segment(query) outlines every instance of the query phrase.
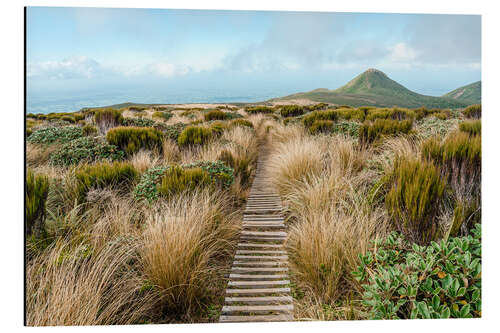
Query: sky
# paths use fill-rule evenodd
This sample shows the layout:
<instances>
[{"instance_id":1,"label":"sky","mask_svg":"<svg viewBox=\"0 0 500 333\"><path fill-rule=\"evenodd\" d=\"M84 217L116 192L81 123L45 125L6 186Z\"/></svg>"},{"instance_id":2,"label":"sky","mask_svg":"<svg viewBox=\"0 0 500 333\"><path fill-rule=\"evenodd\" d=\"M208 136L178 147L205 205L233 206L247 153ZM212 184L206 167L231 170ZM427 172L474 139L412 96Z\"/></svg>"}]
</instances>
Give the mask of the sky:
<instances>
[{"instance_id":1,"label":"sky","mask_svg":"<svg viewBox=\"0 0 500 333\"><path fill-rule=\"evenodd\" d=\"M319 88L336 89L368 68L376 68L410 89L427 95L441 95L458 87L481 79L481 17L476 15L382 14L355 13L187 10L32 7L27 8L27 33L26 40L28 99L49 96L61 99L71 96L130 92L137 95L156 97L168 93L180 96L219 94L237 99L251 96L258 98L274 94L282 95Z\"/></svg>"}]
</instances>

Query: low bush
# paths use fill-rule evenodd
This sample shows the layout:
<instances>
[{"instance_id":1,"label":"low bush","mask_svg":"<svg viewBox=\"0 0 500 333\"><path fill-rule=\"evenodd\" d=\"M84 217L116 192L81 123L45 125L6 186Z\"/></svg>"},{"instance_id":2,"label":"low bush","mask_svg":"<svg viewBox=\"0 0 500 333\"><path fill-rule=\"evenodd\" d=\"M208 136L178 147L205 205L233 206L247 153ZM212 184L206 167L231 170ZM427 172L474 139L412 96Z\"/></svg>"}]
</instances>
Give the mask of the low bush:
<instances>
[{"instance_id":1,"label":"low bush","mask_svg":"<svg viewBox=\"0 0 500 333\"><path fill-rule=\"evenodd\" d=\"M123 123L124 119L121 112L118 110L110 108L105 108L107 109L102 109L96 110L94 114L94 118L95 122L101 133L106 133L109 129L120 125Z\"/></svg>"},{"instance_id":2,"label":"low bush","mask_svg":"<svg viewBox=\"0 0 500 333\"><path fill-rule=\"evenodd\" d=\"M286 117L290 117L299 116L303 114L304 114L304 109L302 106L296 105L285 105L281 107L280 112L281 116Z\"/></svg>"},{"instance_id":3,"label":"low bush","mask_svg":"<svg viewBox=\"0 0 500 333\"><path fill-rule=\"evenodd\" d=\"M428 246L411 245L404 241L400 235L393 233L383 240L374 240L374 249L361 257L361 265L352 274L361 284L363 291L363 304L367 307L370 319L401 319L464 318L481 317L481 227L478 223L469 236L433 242Z\"/></svg>"},{"instance_id":4,"label":"low bush","mask_svg":"<svg viewBox=\"0 0 500 333\"><path fill-rule=\"evenodd\" d=\"M231 121L230 126L232 127L239 126L244 127L248 127L253 128L253 123L246 119L235 119Z\"/></svg>"},{"instance_id":5,"label":"low bush","mask_svg":"<svg viewBox=\"0 0 500 333\"><path fill-rule=\"evenodd\" d=\"M254 114L265 113L263 114L269 113L273 113L274 111L274 109L270 107L264 106L257 106L253 107L247 107L246 106L245 111L250 114Z\"/></svg>"},{"instance_id":6,"label":"low bush","mask_svg":"<svg viewBox=\"0 0 500 333\"><path fill-rule=\"evenodd\" d=\"M165 172L162 178L161 183L158 187L158 191L160 195L167 198L185 191L191 191L198 188L203 188L208 186L212 183L208 172L205 171L200 168L192 168L186 169L179 166L173 166Z\"/></svg>"},{"instance_id":7,"label":"low bush","mask_svg":"<svg viewBox=\"0 0 500 333\"><path fill-rule=\"evenodd\" d=\"M180 146L197 145L203 145L211 139L212 135L212 131L211 129L199 126L188 126L181 132L179 136L177 141Z\"/></svg>"},{"instance_id":8,"label":"low bush","mask_svg":"<svg viewBox=\"0 0 500 333\"><path fill-rule=\"evenodd\" d=\"M75 126L66 126L62 127L48 127L39 129L34 131L29 137L27 141L30 143L46 144L59 143L65 143L83 136L83 132L81 127Z\"/></svg>"},{"instance_id":9,"label":"low bush","mask_svg":"<svg viewBox=\"0 0 500 333\"><path fill-rule=\"evenodd\" d=\"M100 189L111 186L121 189L126 189L138 178L138 173L130 163L126 162L117 162L111 163L104 162L96 164L82 167L76 171L75 176L77 183L78 202L83 203L86 195L90 189Z\"/></svg>"},{"instance_id":10,"label":"low bush","mask_svg":"<svg viewBox=\"0 0 500 333\"><path fill-rule=\"evenodd\" d=\"M388 185L389 190L385 198L386 208L391 219L396 229L403 234L409 240L421 244L425 244L435 239L439 234L439 225L437 220L444 194L445 186L445 182L441 179L440 170L430 162L401 158L397 158L394 162L393 170L386 176L384 180Z\"/></svg>"},{"instance_id":11,"label":"low bush","mask_svg":"<svg viewBox=\"0 0 500 333\"><path fill-rule=\"evenodd\" d=\"M398 108L393 108L391 109L381 108L374 109L368 110L366 116L366 120L375 121L373 120L382 119L403 120L407 119L408 120L416 118L416 114L413 110Z\"/></svg>"},{"instance_id":12,"label":"low bush","mask_svg":"<svg viewBox=\"0 0 500 333\"><path fill-rule=\"evenodd\" d=\"M155 118L157 118L161 119L165 121L168 121L171 117L172 119L173 114L171 112L165 111L155 111L152 116Z\"/></svg>"},{"instance_id":13,"label":"low bush","mask_svg":"<svg viewBox=\"0 0 500 333\"><path fill-rule=\"evenodd\" d=\"M176 142L178 141L178 138L182 132L187 126L186 124L180 122L170 125L168 125L162 130L164 134L167 138L171 139Z\"/></svg>"},{"instance_id":14,"label":"low bush","mask_svg":"<svg viewBox=\"0 0 500 333\"><path fill-rule=\"evenodd\" d=\"M214 161L216 162L208 161L198 161L182 166L185 168L200 168L209 173L210 176L216 185L223 189L229 188L234 182L234 169L226 165L221 161Z\"/></svg>"},{"instance_id":15,"label":"low bush","mask_svg":"<svg viewBox=\"0 0 500 333\"><path fill-rule=\"evenodd\" d=\"M235 158L232 153L228 150L222 150L218 156L218 160L223 162L226 165L232 168L234 171L235 176L238 176L240 180L240 184L244 186L248 185L249 180L251 175L251 158L246 156L238 158Z\"/></svg>"},{"instance_id":16,"label":"low bush","mask_svg":"<svg viewBox=\"0 0 500 333\"><path fill-rule=\"evenodd\" d=\"M320 120L326 120L337 121L338 117L338 113L334 110L328 110L324 111L315 111L306 115L302 118L302 121L306 127L310 127L315 121Z\"/></svg>"},{"instance_id":17,"label":"low bush","mask_svg":"<svg viewBox=\"0 0 500 333\"><path fill-rule=\"evenodd\" d=\"M92 125L86 125L82 127L82 132L84 136L93 136L97 135L97 131L98 132L96 127Z\"/></svg>"},{"instance_id":18,"label":"low bush","mask_svg":"<svg viewBox=\"0 0 500 333\"><path fill-rule=\"evenodd\" d=\"M220 136L225 130L229 129L230 125L226 122L220 121L214 121L216 122L211 123L209 128L212 132L212 134L216 136Z\"/></svg>"},{"instance_id":19,"label":"low bush","mask_svg":"<svg viewBox=\"0 0 500 333\"><path fill-rule=\"evenodd\" d=\"M128 155L138 152L140 149L155 150L161 151L163 139L164 138L163 133L153 128L133 127L117 127L108 131L106 138L109 143L118 147L124 151Z\"/></svg>"},{"instance_id":20,"label":"low bush","mask_svg":"<svg viewBox=\"0 0 500 333\"><path fill-rule=\"evenodd\" d=\"M74 117L65 115L64 117L63 115L60 119L63 121L65 121L71 123L75 123L75 119Z\"/></svg>"},{"instance_id":21,"label":"low bush","mask_svg":"<svg viewBox=\"0 0 500 333\"><path fill-rule=\"evenodd\" d=\"M476 104L478 105L471 105L466 108L463 110L463 114L468 118L478 119L481 118L481 108L482 110L481 104Z\"/></svg>"},{"instance_id":22,"label":"low bush","mask_svg":"<svg viewBox=\"0 0 500 333\"><path fill-rule=\"evenodd\" d=\"M127 109L130 111L135 112L141 112L146 110L149 108L146 106L131 106Z\"/></svg>"},{"instance_id":23,"label":"low bush","mask_svg":"<svg viewBox=\"0 0 500 333\"><path fill-rule=\"evenodd\" d=\"M329 120L316 120L309 128L309 130L311 134L328 133L332 132L334 126L334 122Z\"/></svg>"},{"instance_id":24,"label":"low bush","mask_svg":"<svg viewBox=\"0 0 500 333\"><path fill-rule=\"evenodd\" d=\"M204 119L205 121L218 120L223 120L227 119L227 117L226 112L225 112L218 110L212 110L204 114Z\"/></svg>"},{"instance_id":25,"label":"low bush","mask_svg":"<svg viewBox=\"0 0 500 333\"><path fill-rule=\"evenodd\" d=\"M374 123L364 123L359 129L359 139L361 143L372 143L376 140L384 136L390 136L400 134L407 134L412 130L413 120L404 120L402 121L386 119L376 119Z\"/></svg>"},{"instance_id":26,"label":"low bush","mask_svg":"<svg viewBox=\"0 0 500 333\"><path fill-rule=\"evenodd\" d=\"M36 175L28 168L26 178L26 200L25 204L26 210L26 231L27 235L34 235L37 239L45 233L45 225L46 204L49 188L49 182L48 177L41 175Z\"/></svg>"},{"instance_id":27,"label":"low bush","mask_svg":"<svg viewBox=\"0 0 500 333\"><path fill-rule=\"evenodd\" d=\"M363 122L365 118L365 114L366 115L364 110L357 109L353 109L349 108L350 109L336 109L335 111L337 114L339 119L350 120L358 121Z\"/></svg>"},{"instance_id":28,"label":"low bush","mask_svg":"<svg viewBox=\"0 0 500 333\"><path fill-rule=\"evenodd\" d=\"M155 121L151 119L147 118L124 118L122 123L124 126L139 127L152 127L155 125Z\"/></svg>"},{"instance_id":29,"label":"low bush","mask_svg":"<svg viewBox=\"0 0 500 333\"><path fill-rule=\"evenodd\" d=\"M67 166L77 164L84 162L90 163L99 160L108 159L113 161L123 159L124 153L119 150L117 146L109 144L95 137L82 137L65 144L59 149L54 152L50 155L50 160L51 164L61 166Z\"/></svg>"},{"instance_id":30,"label":"low bush","mask_svg":"<svg viewBox=\"0 0 500 333\"><path fill-rule=\"evenodd\" d=\"M355 138L359 138L359 129L362 125L358 122L352 121L340 121L336 123L335 122L331 130L331 133L339 134L343 134L343 135Z\"/></svg>"},{"instance_id":31,"label":"low bush","mask_svg":"<svg viewBox=\"0 0 500 333\"><path fill-rule=\"evenodd\" d=\"M328 108L329 104L325 103L320 103L316 104L307 106L304 106L304 110L305 109L309 111L323 110Z\"/></svg>"},{"instance_id":32,"label":"low bush","mask_svg":"<svg viewBox=\"0 0 500 333\"><path fill-rule=\"evenodd\" d=\"M465 121L460 123L459 126L460 131L467 133L471 135L481 135L481 120L472 120L470 121Z\"/></svg>"}]
</instances>

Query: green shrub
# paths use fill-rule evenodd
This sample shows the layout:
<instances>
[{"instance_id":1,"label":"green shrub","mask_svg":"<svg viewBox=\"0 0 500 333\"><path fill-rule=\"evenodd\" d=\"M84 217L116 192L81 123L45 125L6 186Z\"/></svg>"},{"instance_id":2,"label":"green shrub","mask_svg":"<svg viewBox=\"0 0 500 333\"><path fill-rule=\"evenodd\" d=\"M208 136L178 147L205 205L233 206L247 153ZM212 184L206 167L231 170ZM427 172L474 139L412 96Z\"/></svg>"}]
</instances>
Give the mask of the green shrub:
<instances>
[{"instance_id":1,"label":"green shrub","mask_svg":"<svg viewBox=\"0 0 500 333\"><path fill-rule=\"evenodd\" d=\"M253 123L248 120L244 119L235 119L231 121L230 126L233 127L239 126L242 127L247 127L254 128Z\"/></svg>"},{"instance_id":2,"label":"green shrub","mask_svg":"<svg viewBox=\"0 0 500 333\"><path fill-rule=\"evenodd\" d=\"M26 128L26 137L29 137L32 133L33 132L31 128Z\"/></svg>"},{"instance_id":3,"label":"green shrub","mask_svg":"<svg viewBox=\"0 0 500 333\"><path fill-rule=\"evenodd\" d=\"M202 145L209 141L212 136L212 129L199 126L187 126L181 133L178 138L178 144L182 146L193 145Z\"/></svg>"},{"instance_id":4,"label":"green shrub","mask_svg":"<svg viewBox=\"0 0 500 333\"><path fill-rule=\"evenodd\" d=\"M365 118L365 114L366 115L364 110L356 109L348 108L350 109L336 109L335 112L338 116L339 119L349 120L353 120L363 122Z\"/></svg>"},{"instance_id":5,"label":"green shrub","mask_svg":"<svg viewBox=\"0 0 500 333\"><path fill-rule=\"evenodd\" d=\"M465 121L460 123L459 126L460 131L467 133L471 135L481 135L481 120L472 120L470 121Z\"/></svg>"},{"instance_id":6,"label":"green shrub","mask_svg":"<svg viewBox=\"0 0 500 333\"><path fill-rule=\"evenodd\" d=\"M160 184L158 188L158 191L161 196L168 197L189 190L191 191L197 188L202 188L211 185L211 180L208 172L205 171L200 168L195 168L185 169L179 166L173 166L166 171L163 176Z\"/></svg>"},{"instance_id":7,"label":"green shrub","mask_svg":"<svg viewBox=\"0 0 500 333\"><path fill-rule=\"evenodd\" d=\"M122 124L124 125L122 126L141 127L152 127L155 125L155 121L151 119L147 118L124 118Z\"/></svg>"},{"instance_id":8,"label":"green shrub","mask_svg":"<svg viewBox=\"0 0 500 333\"><path fill-rule=\"evenodd\" d=\"M329 104L325 103L320 103L316 104L307 106L304 106L304 110L305 109L309 111L323 110L328 108Z\"/></svg>"},{"instance_id":9,"label":"green shrub","mask_svg":"<svg viewBox=\"0 0 500 333\"><path fill-rule=\"evenodd\" d=\"M225 122L219 121L214 121L216 122L211 123L209 128L211 129L213 135L217 136L221 135L224 131L230 128L229 124Z\"/></svg>"},{"instance_id":10,"label":"green shrub","mask_svg":"<svg viewBox=\"0 0 500 333\"><path fill-rule=\"evenodd\" d=\"M131 164L127 162L115 162L111 163L103 162L97 164L84 166L78 169L75 174L78 186L77 184L78 199L80 203L84 203L86 195L90 189L95 188L100 189L111 186L121 189L127 189L137 178L139 174Z\"/></svg>"},{"instance_id":11,"label":"green shrub","mask_svg":"<svg viewBox=\"0 0 500 333\"><path fill-rule=\"evenodd\" d=\"M267 113L273 113L274 111L274 109L270 107L264 106L255 106L253 107L247 107L246 106L245 111L250 114Z\"/></svg>"},{"instance_id":12,"label":"green shrub","mask_svg":"<svg viewBox=\"0 0 500 333\"><path fill-rule=\"evenodd\" d=\"M124 119L121 112L118 110L110 108L100 109L95 111L94 116L95 122L98 128L100 129L101 133L105 133L109 129L120 125L123 123Z\"/></svg>"},{"instance_id":13,"label":"green shrub","mask_svg":"<svg viewBox=\"0 0 500 333\"><path fill-rule=\"evenodd\" d=\"M481 104L476 104L478 105L471 105L466 108L463 110L463 114L468 118L478 119L481 118Z\"/></svg>"},{"instance_id":14,"label":"green shrub","mask_svg":"<svg viewBox=\"0 0 500 333\"><path fill-rule=\"evenodd\" d=\"M163 133L153 128L135 127L117 127L108 131L106 138L109 143L118 147L124 151L127 155L131 155L137 152L141 149L145 149L152 150L156 149L162 151Z\"/></svg>"},{"instance_id":15,"label":"green shrub","mask_svg":"<svg viewBox=\"0 0 500 333\"><path fill-rule=\"evenodd\" d=\"M226 165L230 167L234 170L234 174L239 177L241 186L247 186L251 175L251 166L252 162L251 158L245 158L247 157L239 158L235 158L230 151L226 150L222 150L218 156L218 160L223 162Z\"/></svg>"},{"instance_id":16,"label":"green shrub","mask_svg":"<svg viewBox=\"0 0 500 333\"><path fill-rule=\"evenodd\" d=\"M440 170L430 162L397 158L394 163L393 171L387 175L385 180L389 185L389 190L385 198L386 208L391 219L396 229L404 234L409 241L424 244L436 239L439 234L439 225L437 219L444 194L445 186L445 182L441 179Z\"/></svg>"},{"instance_id":17,"label":"green shrub","mask_svg":"<svg viewBox=\"0 0 500 333\"><path fill-rule=\"evenodd\" d=\"M330 120L316 120L309 128L310 133L313 134L326 133L330 133L333 129L334 126L334 122Z\"/></svg>"},{"instance_id":18,"label":"green shrub","mask_svg":"<svg viewBox=\"0 0 500 333\"><path fill-rule=\"evenodd\" d=\"M218 110L212 110L204 114L204 119L205 121L218 120L225 120L227 117L225 112Z\"/></svg>"},{"instance_id":19,"label":"green shrub","mask_svg":"<svg viewBox=\"0 0 500 333\"><path fill-rule=\"evenodd\" d=\"M73 116L76 122L80 121L85 119L85 115L81 113L73 113Z\"/></svg>"},{"instance_id":20,"label":"green shrub","mask_svg":"<svg viewBox=\"0 0 500 333\"><path fill-rule=\"evenodd\" d=\"M158 189L162 180L163 175L170 170L174 166L161 166L157 167L153 167L146 171L142 176L134 191L134 197L138 200L145 200L150 203L158 199L159 195ZM226 165L221 161L212 162L208 161L199 161L187 165L183 165L182 168L187 169L201 169L209 174L211 183L220 188L227 189L234 181L234 170Z\"/></svg>"},{"instance_id":21,"label":"green shrub","mask_svg":"<svg viewBox=\"0 0 500 333\"><path fill-rule=\"evenodd\" d=\"M154 112L152 116L155 118L157 118L161 119L165 121L167 121L174 115L171 112L157 111L155 112Z\"/></svg>"},{"instance_id":22,"label":"green shrub","mask_svg":"<svg viewBox=\"0 0 500 333\"><path fill-rule=\"evenodd\" d=\"M390 109L384 108L378 108L376 109L372 109L368 110L366 116L366 120L375 121L373 120L382 119L402 120L409 119L415 119L416 115L415 111L407 109L395 108Z\"/></svg>"},{"instance_id":23,"label":"green shrub","mask_svg":"<svg viewBox=\"0 0 500 333\"><path fill-rule=\"evenodd\" d=\"M285 105L281 107L280 112L281 116L286 117L290 117L299 116L303 114L304 114L304 109L302 106L296 105Z\"/></svg>"},{"instance_id":24,"label":"green shrub","mask_svg":"<svg viewBox=\"0 0 500 333\"><path fill-rule=\"evenodd\" d=\"M119 160L124 157L124 153L119 150L117 146L109 144L95 137L82 137L65 144L59 149L54 152L50 155L50 161L52 165L67 166L77 164L84 162L90 163L96 161L106 159L115 160Z\"/></svg>"},{"instance_id":25,"label":"green shrub","mask_svg":"<svg viewBox=\"0 0 500 333\"><path fill-rule=\"evenodd\" d=\"M325 111L315 111L304 116L302 119L303 122L306 127L310 127L315 121L320 120L326 120L337 121L338 117L336 110L327 110Z\"/></svg>"},{"instance_id":26,"label":"green shrub","mask_svg":"<svg viewBox=\"0 0 500 333\"><path fill-rule=\"evenodd\" d=\"M470 236L433 242L428 246L409 245L396 233L391 234L384 240L374 240L374 249L365 255L360 256L361 263L353 275L361 284L363 291L363 304L367 307L370 319L464 318L481 317L481 225L476 225Z\"/></svg>"},{"instance_id":27,"label":"green shrub","mask_svg":"<svg viewBox=\"0 0 500 333\"><path fill-rule=\"evenodd\" d=\"M86 125L82 127L82 132L84 136L93 136L97 135L97 131L98 132L96 127L92 125Z\"/></svg>"},{"instance_id":28,"label":"green shrub","mask_svg":"<svg viewBox=\"0 0 500 333\"><path fill-rule=\"evenodd\" d=\"M359 134L359 129L362 125L358 122L350 121L339 121L341 122L334 123L330 133L341 134L355 138L358 138Z\"/></svg>"},{"instance_id":29,"label":"green shrub","mask_svg":"<svg viewBox=\"0 0 500 333\"><path fill-rule=\"evenodd\" d=\"M400 134L407 134L411 131L413 123L412 120L404 120L402 121L386 119L376 119L374 123L371 124L366 122L359 128L359 139L361 143L372 143L376 140L384 136L390 136Z\"/></svg>"},{"instance_id":30,"label":"green shrub","mask_svg":"<svg viewBox=\"0 0 500 333\"><path fill-rule=\"evenodd\" d=\"M60 119L67 122L71 123L75 123L75 118L71 116L62 116Z\"/></svg>"},{"instance_id":31,"label":"green shrub","mask_svg":"<svg viewBox=\"0 0 500 333\"><path fill-rule=\"evenodd\" d=\"M438 119L442 120L446 120L450 118L451 118L451 111L449 110L440 110L442 111L432 113L432 116L436 117Z\"/></svg>"},{"instance_id":32,"label":"green shrub","mask_svg":"<svg viewBox=\"0 0 500 333\"><path fill-rule=\"evenodd\" d=\"M83 136L83 132L81 127L75 126L66 126L62 127L52 127L42 128L35 131L29 137L27 141L30 143L48 144L57 143L65 143Z\"/></svg>"},{"instance_id":33,"label":"green shrub","mask_svg":"<svg viewBox=\"0 0 500 333\"><path fill-rule=\"evenodd\" d=\"M28 168L26 178L26 200L25 204L26 210L26 231L28 236L34 234L38 238L44 234L45 230L45 224L46 204L49 188L49 182L48 177L41 175L36 175Z\"/></svg>"},{"instance_id":34,"label":"green shrub","mask_svg":"<svg viewBox=\"0 0 500 333\"><path fill-rule=\"evenodd\" d=\"M135 112L141 112L146 110L149 108L146 106L131 106L127 109L130 111Z\"/></svg>"}]
</instances>

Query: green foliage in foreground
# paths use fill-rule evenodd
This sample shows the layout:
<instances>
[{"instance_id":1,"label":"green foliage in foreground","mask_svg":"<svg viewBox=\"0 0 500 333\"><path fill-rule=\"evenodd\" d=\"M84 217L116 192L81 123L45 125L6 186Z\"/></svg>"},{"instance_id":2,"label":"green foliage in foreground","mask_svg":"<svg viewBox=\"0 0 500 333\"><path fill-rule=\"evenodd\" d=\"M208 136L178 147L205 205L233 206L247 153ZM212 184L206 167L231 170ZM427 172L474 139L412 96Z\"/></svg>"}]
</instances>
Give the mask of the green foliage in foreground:
<instances>
[{"instance_id":1,"label":"green foliage in foreground","mask_svg":"<svg viewBox=\"0 0 500 333\"><path fill-rule=\"evenodd\" d=\"M109 144L95 137L83 137L72 141L64 145L59 149L50 155L50 161L53 165L66 166L78 164L82 162L87 162L89 163L100 160L107 159L115 161L123 159L124 155L123 151L120 151L117 146Z\"/></svg>"},{"instance_id":2,"label":"green foliage in foreground","mask_svg":"<svg viewBox=\"0 0 500 333\"><path fill-rule=\"evenodd\" d=\"M481 135L481 120L472 120L470 121L465 121L459 124L459 127L460 131L467 133L471 135Z\"/></svg>"},{"instance_id":3,"label":"green foliage in foreground","mask_svg":"<svg viewBox=\"0 0 500 333\"><path fill-rule=\"evenodd\" d=\"M482 111L482 107L481 104L476 104L478 105L471 105L464 109L463 113L467 118L471 118L476 119L481 118Z\"/></svg>"},{"instance_id":4,"label":"green foliage in foreground","mask_svg":"<svg viewBox=\"0 0 500 333\"><path fill-rule=\"evenodd\" d=\"M158 187L158 191L161 196L168 197L189 190L193 190L197 188L202 188L211 185L212 181L208 172L203 170L200 168L189 168L185 169L179 166L172 166L163 175L161 183Z\"/></svg>"},{"instance_id":5,"label":"green foliage in foreground","mask_svg":"<svg viewBox=\"0 0 500 333\"><path fill-rule=\"evenodd\" d=\"M328 133L332 131L333 130L334 122L329 120L316 120L309 128L309 130L311 134Z\"/></svg>"},{"instance_id":6,"label":"green foliage in foreground","mask_svg":"<svg viewBox=\"0 0 500 333\"><path fill-rule=\"evenodd\" d=\"M173 166L157 166L149 169L144 173L134 190L134 197L138 200L144 200L148 202L152 202L158 199L160 194L159 191L159 187L162 182L162 178ZM184 169L200 169L208 173L212 184L224 189L228 188L234 181L234 170L220 161L213 162L207 161L199 161L197 162L180 166Z\"/></svg>"},{"instance_id":7,"label":"green foliage in foreground","mask_svg":"<svg viewBox=\"0 0 500 333\"><path fill-rule=\"evenodd\" d=\"M211 129L199 126L188 126L183 130L179 136L177 141L180 146L197 145L202 145L206 143L212 136L212 131Z\"/></svg>"},{"instance_id":8,"label":"green foliage in foreground","mask_svg":"<svg viewBox=\"0 0 500 333\"><path fill-rule=\"evenodd\" d=\"M27 140L27 142L32 143L44 144L61 143L65 143L83 136L83 132L81 127L75 126L65 126L63 127L52 127L42 128L32 132L32 133Z\"/></svg>"},{"instance_id":9,"label":"green foliage in foreground","mask_svg":"<svg viewBox=\"0 0 500 333\"><path fill-rule=\"evenodd\" d=\"M299 116L303 114L304 114L304 108L298 105L285 105L281 107L280 112L281 116L286 117L290 117Z\"/></svg>"},{"instance_id":10,"label":"green foliage in foreground","mask_svg":"<svg viewBox=\"0 0 500 333\"><path fill-rule=\"evenodd\" d=\"M49 187L49 181L47 177L42 175L36 175L28 168L26 178L26 230L28 235L32 235L34 233L40 236L44 231L45 210Z\"/></svg>"},{"instance_id":11,"label":"green foliage in foreground","mask_svg":"<svg viewBox=\"0 0 500 333\"><path fill-rule=\"evenodd\" d=\"M180 122L174 124L165 126L162 130L165 136L170 139L176 142L177 142L178 138L182 132L187 126L186 124Z\"/></svg>"},{"instance_id":12,"label":"green foliage in foreground","mask_svg":"<svg viewBox=\"0 0 500 333\"><path fill-rule=\"evenodd\" d=\"M155 121L151 119L147 118L124 118L123 120L123 124L124 126L143 127L152 127L155 125Z\"/></svg>"},{"instance_id":13,"label":"green foliage in foreground","mask_svg":"<svg viewBox=\"0 0 500 333\"><path fill-rule=\"evenodd\" d=\"M477 224L471 231L471 235L433 242L428 246L409 245L400 235L393 233L384 240L374 240L374 250L364 255L360 255L361 263L356 271L351 274L360 282L363 290L363 304L368 307L370 319L462 318L481 317L481 225Z\"/></svg>"},{"instance_id":14,"label":"green foliage in foreground","mask_svg":"<svg viewBox=\"0 0 500 333\"><path fill-rule=\"evenodd\" d=\"M153 128L133 127L117 127L108 131L106 138L110 144L120 147L126 154L130 155L137 152L141 149L146 149L150 150L157 149L161 151L163 139L163 133Z\"/></svg>"},{"instance_id":15,"label":"green foliage in foreground","mask_svg":"<svg viewBox=\"0 0 500 333\"><path fill-rule=\"evenodd\" d=\"M109 186L115 186L121 188L127 188L137 178L139 174L131 164L127 162L120 162L108 163L105 162L82 167L74 174L77 181L77 190L79 202L83 202L88 191L93 188L103 188Z\"/></svg>"}]
</instances>

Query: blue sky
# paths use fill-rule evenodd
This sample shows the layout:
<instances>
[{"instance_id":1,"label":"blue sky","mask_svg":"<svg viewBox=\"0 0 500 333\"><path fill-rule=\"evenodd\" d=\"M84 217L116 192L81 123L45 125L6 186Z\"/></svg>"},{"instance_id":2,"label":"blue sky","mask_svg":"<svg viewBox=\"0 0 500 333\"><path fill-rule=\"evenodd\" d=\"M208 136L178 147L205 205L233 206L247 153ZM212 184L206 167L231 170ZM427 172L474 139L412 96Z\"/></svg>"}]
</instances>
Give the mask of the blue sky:
<instances>
[{"instance_id":1,"label":"blue sky","mask_svg":"<svg viewBox=\"0 0 500 333\"><path fill-rule=\"evenodd\" d=\"M181 92L207 88L225 90L229 89L235 95L267 90L279 93L290 93L322 87L332 89L339 87L358 74L371 67L382 70L392 78L411 89L424 94L439 95L455 88L481 79L481 16L453 15L323 13L297 12L169 10L163 9L124 9L29 7L27 13L27 57L28 95L58 94L62 96L87 92L144 89Z\"/></svg>"}]
</instances>

